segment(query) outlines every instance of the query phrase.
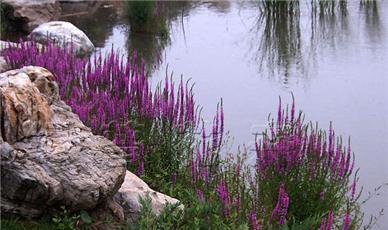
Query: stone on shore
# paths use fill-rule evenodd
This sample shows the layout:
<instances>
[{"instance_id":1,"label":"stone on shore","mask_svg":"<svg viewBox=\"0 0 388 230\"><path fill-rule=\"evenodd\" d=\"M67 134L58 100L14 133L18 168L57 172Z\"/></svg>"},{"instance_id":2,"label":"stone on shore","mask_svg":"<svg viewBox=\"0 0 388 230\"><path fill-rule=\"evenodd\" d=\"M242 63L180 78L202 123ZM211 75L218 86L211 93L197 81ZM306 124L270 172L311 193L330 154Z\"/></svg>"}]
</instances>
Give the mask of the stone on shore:
<instances>
[{"instance_id":1,"label":"stone on shore","mask_svg":"<svg viewBox=\"0 0 388 230\"><path fill-rule=\"evenodd\" d=\"M60 5L58 1L54 0L2 0L1 2L3 10L7 20L5 23L13 28L10 29L17 30L21 30L28 33L41 24L48 22L52 20L56 20L60 14Z\"/></svg>"},{"instance_id":2,"label":"stone on shore","mask_svg":"<svg viewBox=\"0 0 388 230\"><path fill-rule=\"evenodd\" d=\"M0 74L0 122L1 190L1 209L2 215L11 214L32 218L37 217L53 206L64 205L71 211L92 209L98 205L107 201L119 190L126 174L126 163L123 157L123 151L106 138L95 135L86 127L64 102L60 100L58 93L58 87L52 74L44 68L28 66L21 69L8 71Z\"/></svg>"},{"instance_id":3,"label":"stone on shore","mask_svg":"<svg viewBox=\"0 0 388 230\"><path fill-rule=\"evenodd\" d=\"M134 174L127 170L125 177L124 182L114 197L115 201L123 207L124 214L128 222L136 222L138 217L139 217L142 206L140 202L140 198L145 199L150 199L151 203L152 209L155 215L159 215L163 210L167 204L175 205L180 203L180 201L176 199L161 193L153 190L142 180ZM182 209L185 207L181 204L178 208Z\"/></svg>"},{"instance_id":4,"label":"stone on shore","mask_svg":"<svg viewBox=\"0 0 388 230\"><path fill-rule=\"evenodd\" d=\"M70 22L60 21L52 21L47 23L42 24L33 30L29 36L33 40L40 43L45 44L48 42L53 42L65 47L71 48L72 47L77 53L82 54L88 54L96 50L93 44L84 32L79 29Z\"/></svg>"}]
</instances>

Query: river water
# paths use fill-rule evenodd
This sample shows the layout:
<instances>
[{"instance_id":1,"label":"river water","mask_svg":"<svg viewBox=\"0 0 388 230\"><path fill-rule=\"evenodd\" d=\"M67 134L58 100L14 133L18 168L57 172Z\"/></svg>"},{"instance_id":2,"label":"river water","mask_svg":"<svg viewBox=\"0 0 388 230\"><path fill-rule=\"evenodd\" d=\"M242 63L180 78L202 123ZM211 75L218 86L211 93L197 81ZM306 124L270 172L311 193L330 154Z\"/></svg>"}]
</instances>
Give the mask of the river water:
<instances>
[{"instance_id":1,"label":"river water","mask_svg":"<svg viewBox=\"0 0 388 230\"><path fill-rule=\"evenodd\" d=\"M85 9L74 4L63 4L62 20L67 20L72 22L85 32L102 52L110 50L112 46L125 54L129 51L137 50L146 62L155 84L164 78L167 66L169 70L174 72L174 79L179 80L181 75L195 83L196 102L202 105L205 119L211 120L218 101L223 98L225 110L226 127L230 132L230 150L234 151L238 146L245 144L249 149L254 142L254 133L261 132L265 129L269 113L276 113L279 95L284 102L290 103L293 92L297 107L305 112L307 120L316 121L325 129L332 120L337 133L346 139L350 136L357 165L360 169L360 182L364 188L364 197L377 186L388 181L388 1L364 3L353 1L337 3L333 8L314 6L309 2L295 2L292 10L272 9L271 13L265 13L263 6L256 2L166 2L160 7L159 18L165 26L165 34L143 32L137 33L131 31L131 24L127 18L125 4L120 2L90 3L85 14ZM379 194L362 206L367 215L376 215L381 208L388 209L388 190L386 186ZM380 219L375 229L388 229L388 214ZM74 15L74 10L78 10L79 14Z\"/></svg>"}]
</instances>

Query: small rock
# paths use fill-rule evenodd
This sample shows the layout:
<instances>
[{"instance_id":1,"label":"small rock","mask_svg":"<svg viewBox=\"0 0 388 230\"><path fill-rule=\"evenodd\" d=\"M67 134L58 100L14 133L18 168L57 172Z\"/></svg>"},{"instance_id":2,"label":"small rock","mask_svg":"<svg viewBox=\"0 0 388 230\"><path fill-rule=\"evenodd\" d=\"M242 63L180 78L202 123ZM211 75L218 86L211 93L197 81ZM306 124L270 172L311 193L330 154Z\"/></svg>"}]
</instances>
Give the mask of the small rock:
<instances>
[{"instance_id":1,"label":"small rock","mask_svg":"<svg viewBox=\"0 0 388 230\"><path fill-rule=\"evenodd\" d=\"M150 188L146 183L134 174L127 170L124 181L114 198L123 208L129 222L135 222L139 216L141 208L140 198L146 199L148 196L151 200L151 204L154 214L159 215L163 210L167 204L177 204L181 202L176 199L155 191ZM178 206L182 209L185 207L182 205Z\"/></svg>"},{"instance_id":2,"label":"small rock","mask_svg":"<svg viewBox=\"0 0 388 230\"><path fill-rule=\"evenodd\" d=\"M109 208L112 212L121 222L125 220L125 217L123 207L118 204L114 199L109 199L107 203L108 210Z\"/></svg>"},{"instance_id":3,"label":"small rock","mask_svg":"<svg viewBox=\"0 0 388 230\"><path fill-rule=\"evenodd\" d=\"M53 104L52 103L60 100L59 95L59 88L55 80L55 78L53 74L46 69L42 67L32 66L26 66L18 71L23 72L27 74L34 85L39 91L43 97L47 100L49 104Z\"/></svg>"},{"instance_id":4,"label":"small rock","mask_svg":"<svg viewBox=\"0 0 388 230\"><path fill-rule=\"evenodd\" d=\"M11 42L7 41L0 40L0 52L5 49L7 48L16 47L17 47L18 43Z\"/></svg>"}]
</instances>

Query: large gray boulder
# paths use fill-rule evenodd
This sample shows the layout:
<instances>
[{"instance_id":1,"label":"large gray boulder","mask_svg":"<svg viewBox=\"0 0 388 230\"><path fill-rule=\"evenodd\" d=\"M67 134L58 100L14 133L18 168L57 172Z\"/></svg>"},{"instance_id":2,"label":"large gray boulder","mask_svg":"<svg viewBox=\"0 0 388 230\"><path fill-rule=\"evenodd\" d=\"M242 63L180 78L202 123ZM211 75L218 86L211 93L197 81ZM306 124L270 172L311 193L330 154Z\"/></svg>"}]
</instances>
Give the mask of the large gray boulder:
<instances>
[{"instance_id":1,"label":"large gray boulder","mask_svg":"<svg viewBox=\"0 0 388 230\"><path fill-rule=\"evenodd\" d=\"M91 209L111 199L121 186L126 174L126 163L123 157L123 152L115 145L104 137L93 135L90 129L86 127L64 102L60 100L58 93L58 87L52 74L44 68L31 66L9 71L0 74L0 128L1 184L1 200L0 205L2 215L9 214L15 214L30 218L37 217L53 206L66 205L69 210Z\"/></svg>"},{"instance_id":2,"label":"large gray boulder","mask_svg":"<svg viewBox=\"0 0 388 230\"><path fill-rule=\"evenodd\" d=\"M81 54L89 53L94 52L95 48L93 44L84 32L79 29L70 22L60 21L52 21L47 23L42 24L36 28L30 33L29 37L33 40L43 44L47 43L49 41L57 43L62 46L69 47L73 46L74 50Z\"/></svg>"},{"instance_id":3,"label":"large gray boulder","mask_svg":"<svg viewBox=\"0 0 388 230\"><path fill-rule=\"evenodd\" d=\"M13 29L21 30L25 32L31 32L35 28L41 24L58 18L60 14L60 4L55 0L1 0L2 8L6 11L1 13L6 14L7 23L16 28L11 28Z\"/></svg>"}]
</instances>

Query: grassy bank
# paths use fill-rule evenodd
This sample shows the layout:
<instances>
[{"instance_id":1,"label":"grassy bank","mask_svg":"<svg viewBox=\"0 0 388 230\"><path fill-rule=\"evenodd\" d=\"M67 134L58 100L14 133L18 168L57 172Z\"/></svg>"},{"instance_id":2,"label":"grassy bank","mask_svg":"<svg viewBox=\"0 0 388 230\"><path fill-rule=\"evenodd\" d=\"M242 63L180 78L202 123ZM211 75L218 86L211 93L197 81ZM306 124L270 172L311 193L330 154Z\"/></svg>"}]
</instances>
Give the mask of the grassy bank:
<instances>
[{"instance_id":1,"label":"grassy bank","mask_svg":"<svg viewBox=\"0 0 388 230\"><path fill-rule=\"evenodd\" d=\"M135 54L127 59L122 57L113 50L107 55L97 54L89 59L83 59L75 56L72 49L59 48L50 43L43 51L39 52L35 43L21 43L19 48L6 50L3 54L10 65L14 68L30 65L38 65L46 68L54 74L59 85L62 98L95 134L103 135L113 141L125 151L129 169L143 179L154 189L179 199L185 206L184 213L175 207L166 207L166 211L159 217L153 216L148 202L144 200L142 213L137 226L120 226L121 228L152 229L360 229L362 224L362 214L358 201L357 174L350 142L345 142L335 134L331 124L326 131L304 120L303 112L298 111L294 103L286 107L279 101L277 116L269 118L267 130L256 138L256 151L250 152L244 150L225 156L224 106L221 100L217 107L210 131L206 129L191 84L180 79L175 84L173 76L167 76L154 91L150 85L145 67ZM78 227L77 220L82 219L82 215L67 213L59 217L49 218L48 223L56 227L66 221L65 229ZM2 224L20 225L21 221L2 220ZM253 165L246 161L250 154L254 154L255 160ZM83 227L90 228L89 224Z\"/></svg>"}]
</instances>

